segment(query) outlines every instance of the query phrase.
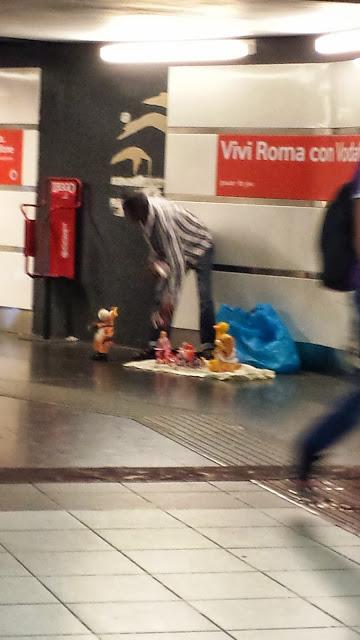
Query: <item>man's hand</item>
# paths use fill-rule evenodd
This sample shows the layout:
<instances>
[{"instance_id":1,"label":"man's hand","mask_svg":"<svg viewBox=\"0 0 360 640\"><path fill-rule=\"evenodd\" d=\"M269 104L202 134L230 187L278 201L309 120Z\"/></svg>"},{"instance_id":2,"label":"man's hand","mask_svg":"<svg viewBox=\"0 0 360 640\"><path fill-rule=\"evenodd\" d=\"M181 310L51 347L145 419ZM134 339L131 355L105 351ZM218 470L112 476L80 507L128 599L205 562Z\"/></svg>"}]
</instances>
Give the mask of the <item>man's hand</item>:
<instances>
[{"instance_id":1,"label":"man's hand","mask_svg":"<svg viewBox=\"0 0 360 640\"><path fill-rule=\"evenodd\" d=\"M171 322L174 310L174 304L172 300L168 297L164 298L160 306L159 310L153 313L151 319L152 323L155 328L160 328L168 326Z\"/></svg>"}]
</instances>

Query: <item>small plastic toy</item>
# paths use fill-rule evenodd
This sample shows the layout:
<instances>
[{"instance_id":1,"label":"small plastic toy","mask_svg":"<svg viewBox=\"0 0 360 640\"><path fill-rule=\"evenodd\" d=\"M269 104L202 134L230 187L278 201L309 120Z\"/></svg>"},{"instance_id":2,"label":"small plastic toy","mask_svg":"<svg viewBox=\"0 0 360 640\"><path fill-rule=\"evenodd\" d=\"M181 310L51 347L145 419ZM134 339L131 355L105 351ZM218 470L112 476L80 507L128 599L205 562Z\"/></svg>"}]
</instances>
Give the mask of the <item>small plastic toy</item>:
<instances>
[{"instance_id":1,"label":"small plastic toy","mask_svg":"<svg viewBox=\"0 0 360 640\"><path fill-rule=\"evenodd\" d=\"M177 353L177 365L186 367L197 368L201 366L201 360L196 356L196 351L193 345L189 343L183 342Z\"/></svg>"},{"instance_id":2,"label":"small plastic toy","mask_svg":"<svg viewBox=\"0 0 360 640\"><path fill-rule=\"evenodd\" d=\"M95 328L95 333L93 341L93 352L92 359L96 361L108 361L108 355L113 343L113 339L115 328L115 321L118 316L118 308L112 306L110 310L102 308L98 313L98 321L93 323L93 328Z\"/></svg>"},{"instance_id":3,"label":"small plastic toy","mask_svg":"<svg viewBox=\"0 0 360 640\"><path fill-rule=\"evenodd\" d=\"M172 350L172 346L170 340L166 331L161 331L155 349L156 356L156 360L158 364L169 364L173 363L175 359Z\"/></svg>"},{"instance_id":4,"label":"small plastic toy","mask_svg":"<svg viewBox=\"0 0 360 640\"><path fill-rule=\"evenodd\" d=\"M215 341L214 358L207 362L205 362L209 370L216 373L225 372L232 372L237 370L241 367L236 355L234 338L228 334L229 324L225 322L221 322L214 326L216 334Z\"/></svg>"}]
</instances>

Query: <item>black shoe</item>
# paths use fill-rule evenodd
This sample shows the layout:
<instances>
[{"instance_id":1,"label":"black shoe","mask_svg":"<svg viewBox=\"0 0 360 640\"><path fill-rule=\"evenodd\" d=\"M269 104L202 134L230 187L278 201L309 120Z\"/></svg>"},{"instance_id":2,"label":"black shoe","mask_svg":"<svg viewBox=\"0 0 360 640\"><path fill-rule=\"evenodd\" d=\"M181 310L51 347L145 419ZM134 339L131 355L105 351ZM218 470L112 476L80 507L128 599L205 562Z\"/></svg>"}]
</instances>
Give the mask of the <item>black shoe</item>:
<instances>
[{"instance_id":1,"label":"black shoe","mask_svg":"<svg viewBox=\"0 0 360 640\"><path fill-rule=\"evenodd\" d=\"M93 354L92 354L91 358L93 361L106 362L108 361L108 354L105 354L97 352Z\"/></svg>"}]
</instances>

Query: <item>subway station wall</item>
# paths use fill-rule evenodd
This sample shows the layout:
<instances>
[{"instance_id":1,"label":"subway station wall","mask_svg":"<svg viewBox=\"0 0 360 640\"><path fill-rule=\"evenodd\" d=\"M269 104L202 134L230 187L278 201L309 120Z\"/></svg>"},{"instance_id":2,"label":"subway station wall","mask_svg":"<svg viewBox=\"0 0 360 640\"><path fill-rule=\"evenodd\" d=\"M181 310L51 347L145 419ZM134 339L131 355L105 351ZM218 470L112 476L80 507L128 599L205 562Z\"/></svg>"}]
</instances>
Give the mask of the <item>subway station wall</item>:
<instances>
[{"instance_id":1,"label":"subway station wall","mask_svg":"<svg viewBox=\"0 0 360 640\"><path fill-rule=\"evenodd\" d=\"M31 279L24 274L24 259L22 253L24 229L24 223L20 208L21 203L35 204L38 178L38 156L39 138L38 131L40 114L41 70L37 68L16 67L18 68L0 68L0 136L2 140L2 151L0 155L0 306L28 310L32 309L33 288ZM13 157L19 163L18 170L13 168L11 158L4 150L8 149L7 138L18 131L23 140L16 147ZM11 141L10 147L14 148ZM19 171L20 177L16 176Z\"/></svg>"},{"instance_id":2,"label":"subway station wall","mask_svg":"<svg viewBox=\"0 0 360 640\"><path fill-rule=\"evenodd\" d=\"M296 340L344 349L347 344L352 315L351 302L348 295L328 291L321 287L318 277L320 264L317 246L323 211L323 202L224 198L216 195L217 152L217 136L222 133L244 133L317 135L360 131L360 101L357 87L360 77L360 64L349 62L339 62L197 67L176 67L169 70L169 87L168 132L166 150L166 192L168 197L181 202L199 216L213 232L216 244L216 270L214 274L215 302L242 306L249 309L259 302L270 302L278 309L287 322ZM192 309L197 309L195 280L190 276L185 284L175 322L178 327L197 329L198 323Z\"/></svg>"}]
</instances>

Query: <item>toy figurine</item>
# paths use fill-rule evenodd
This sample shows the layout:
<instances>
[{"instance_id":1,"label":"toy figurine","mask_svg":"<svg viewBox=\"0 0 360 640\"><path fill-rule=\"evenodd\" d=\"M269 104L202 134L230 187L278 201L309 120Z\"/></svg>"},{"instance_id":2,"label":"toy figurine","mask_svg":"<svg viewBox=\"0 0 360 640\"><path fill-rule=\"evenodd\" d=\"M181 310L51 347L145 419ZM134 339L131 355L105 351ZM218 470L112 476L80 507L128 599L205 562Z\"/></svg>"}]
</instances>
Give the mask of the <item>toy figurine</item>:
<instances>
[{"instance_id":1,"label":"toy figurine","mask_svg":"<svg viewBox=\"0 0 360 640\"><path fill-rule=\"evenodd\" d=\"M228 334L229 326L227 322L221 322L214 326L216 334L215 341L214 358L206 363L207 366L210 371L219 373L226 372L233 372L239 369L241 365L239 363L236 355L234 338Z\"/></svg>"},{"instance_id":2,"label":"toy figurine","mask_svg":"<svg viewBox=\"0 0 360 640\"><path fill-rule=\"evenodd\" d=\"M118 307L111 307L110 311L103 308L99 310L98 315L99 322L94 322L92 326L96 329L93 341L93 348L94 352L91 358L96 361L108 361L108 354L113 343L113 339L115 327L115 321L118 316Z\"/></svg>"},{"instance_id":3,"label":"toy figurine","mask_svg":"<svg viewBox=\"0 0 360 640\"><path fill-rule=\"evenodd\" d=\"M160 335L155 348L156 358L157 364L170 364L174 362L174 358L172 350L172 346L170 340L166 331L161 331Z\"/></svg>"},{"instance_id":4,"label":"toy figurine","mask_svg":"<svg viewBox=\"0 0 360 640\"><path fill-rule=\"evenodd\" d=\"M183 342L181 346L178 351L177 358L177 363L179 366L183 366L195 368L201 366L200 359L197 357L195 349L193 345L189 343Z\"/></svg>"}]
</instances>

